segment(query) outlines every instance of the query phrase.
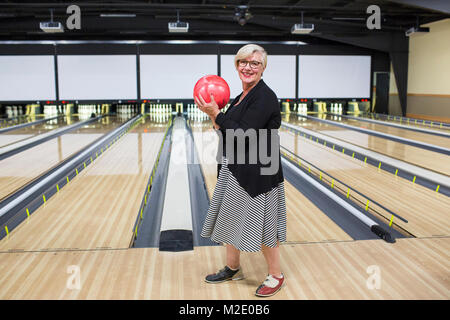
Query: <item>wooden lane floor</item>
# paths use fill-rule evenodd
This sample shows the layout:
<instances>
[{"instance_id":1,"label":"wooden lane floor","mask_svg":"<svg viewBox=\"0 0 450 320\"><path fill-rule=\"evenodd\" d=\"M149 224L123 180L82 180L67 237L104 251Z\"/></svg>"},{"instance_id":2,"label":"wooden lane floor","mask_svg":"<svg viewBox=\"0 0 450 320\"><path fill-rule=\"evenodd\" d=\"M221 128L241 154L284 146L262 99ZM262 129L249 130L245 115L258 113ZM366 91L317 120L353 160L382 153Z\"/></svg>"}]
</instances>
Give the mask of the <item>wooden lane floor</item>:
<instances>
[{"instance_id":1,"label":"wooden lane floor","mask_svg":"<svg viewBox=\"0 0 450 320\"><path fill-rule=\"evenodd\" d=\"M51 198L25 221L0 241L0 251L11 250L41 250L68 249L125 248L129 247L134 225L143 196L164 135L167 124L159 125L149 122L147 117L145 122L142 122L116 142L76 177L57 194Z\"/></svg>"},{"instance_id":2,"label":"wooden lane floor","mask_svg":"<svg viewBox=\"0 0 450 320\"><path fill-rule=\"evenodd\" d=\"M304 118L291 115L287 121L291 124L321 133L329 136L381 154L406 162L449 176L450 176L450 157L446 155L416 147L358 132L332 125L311 120L302 120Z\"/></svg>"},{"instance_id":3,"label":"wooden lane floor","mask_svg":"<svg viewBox=\"0 0 450 320\"><path fill-rule=\"evenodd\" d=\"M318 208L305 196L295 188L292 184L285 180L286 205L287 213L287 242L297 242L344 241L350 241L353 239L345 232L324 213ZM211 122L207 121L203 122L191 122L195 144L199 156L204 177L208 193L210 198L212 197L217 179L217 168L216 157L218 142L218 137L216 133L212 128Z\"/></svg>"},{"instance_id":4,"label":"wooden lane floor","mask_svg":"<svg viewBox=\"0 0 450 320\"><path fill-rule=\"evenodd\" d=\"M62 161L88 145L108 132L114 129L124 122L126 119L119 119L113 116L107 116L77 129L72 132L66 133L56 138L50 140L0 161L0 200L22 187Z\"/></svg>"},{"instance_id":5,"label":"wooden lane floor","mask_svg":"<svg viewBox=\"0 0 450 320\"><path fill-rule=\"evenodd\" d=\"M422 186L418 185L358 160L303 137L283 129L280 132L281 145L326 173L356 190L406 219L408 223L396 218L392 222L416 236L420 237L427 236L450 236L450 220L448 214L450 210L450 198ZM382 210L382 217L389 223L391 216L390 212Z\"/></svg>"},{"instance_id":6,"label":"wooden lane floor","mask_svg":"<svg viewBox=\"0 0 450 320\"><path fill-rule=\"evenodd\" d=\"M16 129L2 133L0 133L0 148L35 136L41 134L60 128L66 126L73 124L80 121L79 116L66 116L55 119L49 120L45 122L41 122L37 124Z\"/></svg>"},{"instance_id":7,"label":"wooden lane floor","mask_svg":"<svg viewBox=\"0 0 450 320\"><path fill-rule=\"evenodd\" d=\"M383 125L381 124L371 123L354 119L348 119L341 116L341 120L335 120L340 118L338 116L327 115L325 119L334 121L359 128L372 130L378 132L392 135L403 138L410 139L416 141L438 146L446 148L450 148L450 137L444 137L422 132L418 132L402 128Z\"/></svg>"},{"instance_id":8,"label":"wooden lane floor","mask_svg":"<svg viewBox=\"0 0 450 320\"><path fill-rule=\"evenodd\" d=\"M253 294L268 273L262 253L241 253L241 263L246 279L239 281L231 281L218 284L207 284L203 278L225 264L225 250L221 247L206 246L183 252L161 252L156 248L137 248L118 250L108 250L37 252L0 252L0 299L52 299L81 300L85 299L114 300L120 299L209 300L236 300L259 299ZM417 300L450 299L450 258L450 237L435 238L398 239L393 245L380 240L371 240L327 243L289 244L280 247L282 269L286 279L284 288L276 295L266 299L351 300Z\"/></svg>"}]
</instances>

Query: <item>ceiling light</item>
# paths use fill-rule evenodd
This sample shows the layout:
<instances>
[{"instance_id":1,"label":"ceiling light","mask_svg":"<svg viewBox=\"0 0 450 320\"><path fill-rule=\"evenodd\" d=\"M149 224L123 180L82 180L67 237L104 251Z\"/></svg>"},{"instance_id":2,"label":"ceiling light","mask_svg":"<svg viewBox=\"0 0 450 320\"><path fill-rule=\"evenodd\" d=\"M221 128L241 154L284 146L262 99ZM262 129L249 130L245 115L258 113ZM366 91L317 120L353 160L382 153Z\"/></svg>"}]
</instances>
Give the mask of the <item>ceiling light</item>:
<instances>
[{"instance_id":1,"label":"ceiling light","mask_svg":"<svg viewBox=\"0 0 450 320\"><path fill-rule=\"evenodd\" d=\"M136 17L136 14L121 14L116 13L112 14L100 14L100 17L115 18L129 18Z\"/></svg>"}]
</instances>

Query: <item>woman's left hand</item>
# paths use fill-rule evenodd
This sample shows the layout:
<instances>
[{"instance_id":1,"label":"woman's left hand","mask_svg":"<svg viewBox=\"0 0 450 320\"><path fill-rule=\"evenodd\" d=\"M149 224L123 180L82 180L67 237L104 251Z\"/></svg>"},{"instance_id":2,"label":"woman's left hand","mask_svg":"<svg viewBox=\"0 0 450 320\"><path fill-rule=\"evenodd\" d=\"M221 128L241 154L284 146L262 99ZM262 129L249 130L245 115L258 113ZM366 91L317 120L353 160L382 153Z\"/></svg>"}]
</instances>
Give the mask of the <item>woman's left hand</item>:
<instances>
[{"instance_id":1,"label":"woman's left hand","mask_svg":"<svg viewBox=\"0 0 450 320\"><path fill-rule=\"evenodd\" d=\"M194 97L195 102L200 110L205 113L214 121L216 117L220 112L219 108L216 102L215 102L213 94L210 94L211 100L209 103L206 103L201 95L197 96L199 97Z\"/></svg>"}]
</instances>

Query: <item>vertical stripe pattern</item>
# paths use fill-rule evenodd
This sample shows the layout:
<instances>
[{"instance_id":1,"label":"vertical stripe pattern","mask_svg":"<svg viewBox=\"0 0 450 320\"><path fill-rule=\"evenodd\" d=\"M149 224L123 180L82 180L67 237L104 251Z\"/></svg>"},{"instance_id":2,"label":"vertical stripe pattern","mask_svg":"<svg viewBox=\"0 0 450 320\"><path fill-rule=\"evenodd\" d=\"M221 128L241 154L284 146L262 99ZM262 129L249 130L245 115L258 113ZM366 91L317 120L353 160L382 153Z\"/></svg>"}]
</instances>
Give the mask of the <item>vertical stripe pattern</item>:
<instances>
[{"instance_id":1,"label":"vertical stripe pattern","mask_svg":"<svg viewBox=\"0 0 450 320\"><path fill-rule=\"evenodd\" d=\"M277 246L277 241L283 242L286 241L286 208L285 199L284 182L279 183L277 187L268 192L252 197L242 188L227 167L227 159L223 158L222 165L206 218L202 229L201 236L206 238L209 237L213 242L230 244L241 251L256 252L261 250L261 245L273 248Z\"/></svg>"}]
</instances>

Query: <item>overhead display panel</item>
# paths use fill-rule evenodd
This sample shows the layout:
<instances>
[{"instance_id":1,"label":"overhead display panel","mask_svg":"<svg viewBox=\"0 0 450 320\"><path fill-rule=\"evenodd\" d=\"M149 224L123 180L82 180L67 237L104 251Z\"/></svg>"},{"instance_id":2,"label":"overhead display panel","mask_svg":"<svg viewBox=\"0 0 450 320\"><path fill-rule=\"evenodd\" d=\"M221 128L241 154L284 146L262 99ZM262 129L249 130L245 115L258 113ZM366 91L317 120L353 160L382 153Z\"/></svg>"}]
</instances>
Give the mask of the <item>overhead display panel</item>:
<instances>
[{"instance_id":1,"label":"overhead display panel","mask_svg":"<svg viewBox=\"0 0 450 320\"><path fill-rule=\"evenodd\" d=\"M178 55L140 55L140 65L141 95L142 99L193 99L193 89L197 81L202 77L206 75L217 75L217 55Z\"/></svg>"},{"instance_id":2,"label":"overhead display panel","mask_svg":"<svg viewBox=\"0 0 450 320\"><path fill-rule=\"evenodd\" d=\"M266 84L273 90L279 99L295 98L296 72L296 65L295 56L281 55L269 55L267 59L267 65L265 70L263 73L263 79Z\"/></svg>"},{"instance_id":3,"label":"overhead display panel","mask_svg":"<svg viewBox=\"0 0 450 320\"><path fill-rule=\"evenodd\" d=\"M137 76L136 55L62 55L58 57L58 78L60 97L61 100L108 100L137 99Z\"/></svg>"},{"instance_id":4,"label":"overhead display panel","mask_svg":"<svg viewBox=\"0 0 450 320\"><path fill-rule=\"evenodd\" d=\"M56 100L54 57L50 55L36 56L30 56L22 55L20 56L0 56L0 101L29 101Z\"/></svg>"},{"instance_id":5,"label":"overhead display panel","mask_svg":"<svg viewBox=\"0 0 450 320\"><path fill-rule=\"evenodd\" d=\"M227 82L230 88L230 99L232 100L238 95L242 92L243 88L242 87L242 83L240 79L237 71L234 64L234 55L221 55L220 58L221 77Z\"/></svg>"},{"instance_id":6,"label":"overhead display panel","mask_svg":"<svg viewBox=\"0 0 450 320\"><path fill-rule=\"evenodd\" d=\"M371 70L371 56L336 55L299 55L299 81L298 86L299 94L299 98L370 98Z\"/></svg>"},{"instance_id":7,"label":"overhead display panel","mask_svg":"<svg viewBox=\"0 0 450 320\"><path fill-rule=\"evenodd\" d=\"M295 85L296 69L295 56L291 55L269 55L266 68L263 74L262 78L267 85L273 90L279 99L290 98L295 98ZM232 98L234 98L243 91L242 84L237 71L234 65L234 59L235 55L221 55L221 76L229 83Z\"/></svg>"}]
</instances>

